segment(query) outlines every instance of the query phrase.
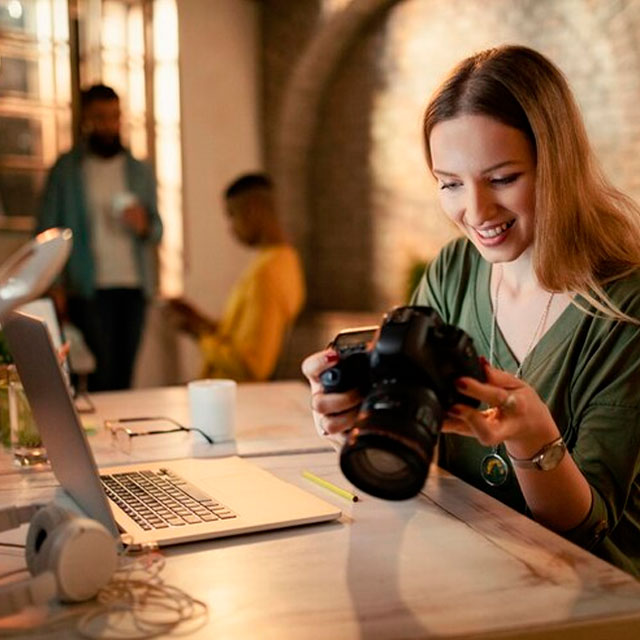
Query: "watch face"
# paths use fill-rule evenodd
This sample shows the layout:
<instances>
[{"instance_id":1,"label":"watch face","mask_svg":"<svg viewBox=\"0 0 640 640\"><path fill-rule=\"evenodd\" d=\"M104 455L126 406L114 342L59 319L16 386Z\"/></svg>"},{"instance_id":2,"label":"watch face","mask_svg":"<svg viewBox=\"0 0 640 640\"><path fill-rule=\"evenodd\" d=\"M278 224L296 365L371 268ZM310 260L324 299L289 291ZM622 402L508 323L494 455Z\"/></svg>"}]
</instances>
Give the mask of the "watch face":
<instances>
[{"instance_id":1,"label":"watch face","mask_svg":"<svg viewBox=\"0 0 640 640\"><path fill-rule=\"evenodd\" d=\"M556 445L549 448L540 456L538 463L540 468L545 471L552 470L556 468L564 456L566 449L565 444L561 442Z\"/></svg>"}]
</instances>

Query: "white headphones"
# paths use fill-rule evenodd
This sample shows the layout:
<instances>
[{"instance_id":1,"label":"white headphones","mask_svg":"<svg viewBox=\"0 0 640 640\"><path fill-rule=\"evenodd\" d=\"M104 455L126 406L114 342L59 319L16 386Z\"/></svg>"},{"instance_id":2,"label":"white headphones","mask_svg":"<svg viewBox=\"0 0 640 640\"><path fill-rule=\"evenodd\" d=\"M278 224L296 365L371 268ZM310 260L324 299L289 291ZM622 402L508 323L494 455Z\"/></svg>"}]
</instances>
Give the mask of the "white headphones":
<instances>
[{"instance_id":1,"label":"white headphones","mask_svg":"<svg viewBox=\"0 0 640 640\"><path fill-rule=\"evenodd\" d=\"M5 531L30 521L26 543L26 562L32 577L25 580L0 587L0 616L12 615L31 605L43 604L56 597L65 602L75 602L88 600L96 596L99 590L107 584L116 569L118 559L116 541L103 525L94 520L81 517L56 505L52 504L47 506L35 505L8 508L0 510L0 531Z\"/></svg>"}]
</instances>

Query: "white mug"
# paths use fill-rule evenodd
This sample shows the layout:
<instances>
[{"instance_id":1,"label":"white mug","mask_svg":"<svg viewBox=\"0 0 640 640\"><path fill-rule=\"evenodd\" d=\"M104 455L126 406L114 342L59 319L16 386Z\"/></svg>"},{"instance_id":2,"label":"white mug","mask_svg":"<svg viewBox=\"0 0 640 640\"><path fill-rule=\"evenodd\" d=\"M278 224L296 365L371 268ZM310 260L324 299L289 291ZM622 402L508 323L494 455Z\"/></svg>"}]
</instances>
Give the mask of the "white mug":
<instances>
[{"instance_id":1,"label":"white mug","mask_svg":"<svg viewBox=\"0 0 640 640\"><path fill-rule=\"evenodd\" d=\"M138 201L136 195L130 192L124 192L116 193L113 197L111 211L112 215L116 220L120 220L124 211L128 208L137 204Z\"/></svg>"},{"instance_id":2,"label":"white mug","mask_svg":"<svg viewBox=\"0 0 640 640\"><path fill-rule=\"evenodd\" d=\"M224 379L202 379L188 383L188 390L191 427L199 429L208 435L214 442L233 440L235 436L235 416L237 385L234 380Z\"/></svg>"}]
</instances>

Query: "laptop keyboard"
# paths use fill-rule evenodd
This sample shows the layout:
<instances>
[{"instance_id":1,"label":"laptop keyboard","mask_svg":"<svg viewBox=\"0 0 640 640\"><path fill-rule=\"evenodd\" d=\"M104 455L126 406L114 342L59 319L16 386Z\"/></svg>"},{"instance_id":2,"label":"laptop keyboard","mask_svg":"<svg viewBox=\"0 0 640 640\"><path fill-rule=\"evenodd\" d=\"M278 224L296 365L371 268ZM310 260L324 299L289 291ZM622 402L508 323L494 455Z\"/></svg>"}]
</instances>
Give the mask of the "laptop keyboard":
<instances>
[{"instance_id":1,"label":"laptop keyboard","mask_svg":"<svg viewBox=\"0 0 640 640\"><path fill-rule=\"evenodd\" d=\"M231 519L238 517L230 509L168 469L159 469L155 471L148 470L113 474L100 476L106 495L115 503L144 530L161 529L171 527L179 527L208 522Z\"/></svg>"}]
</instances>

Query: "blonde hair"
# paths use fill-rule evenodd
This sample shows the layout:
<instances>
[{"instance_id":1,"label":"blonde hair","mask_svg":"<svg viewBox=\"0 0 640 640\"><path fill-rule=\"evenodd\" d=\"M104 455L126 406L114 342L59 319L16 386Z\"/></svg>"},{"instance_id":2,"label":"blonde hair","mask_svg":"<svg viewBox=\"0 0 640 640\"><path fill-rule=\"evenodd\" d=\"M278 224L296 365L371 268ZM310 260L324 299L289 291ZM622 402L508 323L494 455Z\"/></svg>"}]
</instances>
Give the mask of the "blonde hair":
<instances>
[{"instance_id":1,"label":"blonde hair","mask_svg":"<svg viewBox=\"0 0 640 640\"><path fill-rule=\"evenodd\" d=\"M486 115L523 132L531 142L536 158L536 209L534 233L533 262L536 275L542 287L550 291L577 293L608 317L640 324L638 320L625 314L610 299L603 288L606 284L629 274L640 266L640 208L628 197L612 186L604 176L594 157L578 107L562 71L539 53L524 46L504 46L481 52L461 62L431 99L424 116L424 131L427 161L432 169L429 145L430 134L436 124L463 114Z\"/></svg>"}]
</instances>

